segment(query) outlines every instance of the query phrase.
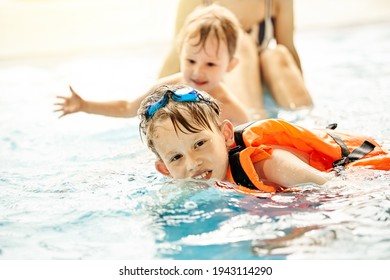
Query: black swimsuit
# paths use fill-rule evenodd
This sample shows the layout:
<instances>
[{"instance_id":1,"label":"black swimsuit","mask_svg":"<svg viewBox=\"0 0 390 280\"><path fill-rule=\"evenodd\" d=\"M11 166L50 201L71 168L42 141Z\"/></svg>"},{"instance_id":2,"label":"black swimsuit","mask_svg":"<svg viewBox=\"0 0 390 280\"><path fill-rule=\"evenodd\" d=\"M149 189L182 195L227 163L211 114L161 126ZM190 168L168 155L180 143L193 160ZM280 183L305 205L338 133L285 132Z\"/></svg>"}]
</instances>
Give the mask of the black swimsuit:
<instances>
[{"instance_id":1,"label":"black swimsuit","mask_svg":"<svg viewBox=\"0 0 390 280\"><path fill-rule=\"evenodd\" d=\"M263 42L265 35L265 27L266 23L265 20L259 23L258 38L258 45L261 45ZM275 18L273 17L271 17L272 26L273 25L274 25Z\"/></svg>"},{"instance_id":2,"label":"black swimsuit","mask_svg":"<svg viewBox=\"0 0 390 280\"><path fill-rule=\"evenodd\" d=\"M270 44L275 43L274 30L274 25L275 19L272 15L272 0L266 0L265 3L265 19L260 24L259 22L258 43L258 50L259 52L264 49L270 46Z\"/></svg>"}]
</instances>

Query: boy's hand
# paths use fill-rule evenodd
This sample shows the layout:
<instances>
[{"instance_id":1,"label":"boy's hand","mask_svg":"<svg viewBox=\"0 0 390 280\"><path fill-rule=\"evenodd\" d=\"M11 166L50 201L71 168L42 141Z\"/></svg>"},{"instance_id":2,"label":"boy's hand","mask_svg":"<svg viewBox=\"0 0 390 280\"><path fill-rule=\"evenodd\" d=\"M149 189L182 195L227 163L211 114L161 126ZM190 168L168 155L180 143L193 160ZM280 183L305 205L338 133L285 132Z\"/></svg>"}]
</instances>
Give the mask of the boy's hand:
<instances>
[{"instance_id":1,"label":"boy's hand","mask_svg":"<svg viewBox=\"0 0 390 280\"><path fill-rule=\"evenodd\" d=\"M62 98L63 102L58 102L53 105L59 106L59 108L53 111L55 112L59 112L63 113L58 117L60 118L64 116L73 113L80 112L84 101L72 88L70 85L69 87L72 94L70 97L58 96L56 97L61 100Z\"/></svg>"}]
</instances>

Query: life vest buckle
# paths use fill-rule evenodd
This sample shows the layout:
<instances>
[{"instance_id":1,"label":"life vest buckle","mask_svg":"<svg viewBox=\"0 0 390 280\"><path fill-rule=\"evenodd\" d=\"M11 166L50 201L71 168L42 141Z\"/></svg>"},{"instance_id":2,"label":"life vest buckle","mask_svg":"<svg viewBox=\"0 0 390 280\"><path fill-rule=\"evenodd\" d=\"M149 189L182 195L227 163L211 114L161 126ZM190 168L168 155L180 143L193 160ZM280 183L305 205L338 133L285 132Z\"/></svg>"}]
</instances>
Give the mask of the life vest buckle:
<instances>
[{"instance_id":1,"label":"life vest buckle","mask_svg":"<svg viewBox=\"0 0 390 280\"><path fill-rule=\"evenodd\" d=\"M340 158L341 159L335 161L332 163L333 167L334 168L342 166L344 166L350 162L350 161L349 157L344 157Z\"/></svg>"},{"instance_id":2,"label":"life vest buckle","mask_svg":"<svg viewBox=\"0 0 390 280\"><path fill-rule=\"evenodd\" d=\"M341 173L345 168L345 167L350 161L349 157L343 157L338 160L337 160L332 163L333 169L333 170L338 177Z\"/></svg>"}]
</instances>

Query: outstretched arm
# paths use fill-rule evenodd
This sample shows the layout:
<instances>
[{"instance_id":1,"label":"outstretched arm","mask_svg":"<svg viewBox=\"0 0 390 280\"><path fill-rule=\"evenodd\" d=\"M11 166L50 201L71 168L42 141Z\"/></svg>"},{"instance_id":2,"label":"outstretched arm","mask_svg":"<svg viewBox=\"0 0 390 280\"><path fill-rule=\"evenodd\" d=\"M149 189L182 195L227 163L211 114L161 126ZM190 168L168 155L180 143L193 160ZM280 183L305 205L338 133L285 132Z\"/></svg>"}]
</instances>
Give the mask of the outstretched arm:
<instances>
[{"instance_id":1,"label":"outstretched arm","mask_svg":"<svg viewBox=\"0 0 390 280\"><path fill-rule=\"evenodd\" d=\"M312 167L296 155L291 152L281 148L274 148L271 157L268 159L263 160L255 164L255 166L260 178L264 178L278 184L286 187L290 187L295 185L307 183L314 183L320 185L325 183L332 178L332 175L328 173L322 172Z\"/></svg>"},{"instance_id":2,"label":"outstretched arm","mask_svg":"<svg viewBox=\"0 0 390 280\"><path fill-rule=\"evenodd\" d=\"M101 102L97 102L85 100L76 93L70 85L71 96L67 97L63 96L57 96L58 99L62 99L64 101L53 104L59 107L54 112L61 112L60 118L66 115L79 112L83 112L91 114L95 114L114 117L132 117L136 116L137 110L143 98L143 96L131 102L122 100L115 101Z\"/></svg>"}]
</instances>

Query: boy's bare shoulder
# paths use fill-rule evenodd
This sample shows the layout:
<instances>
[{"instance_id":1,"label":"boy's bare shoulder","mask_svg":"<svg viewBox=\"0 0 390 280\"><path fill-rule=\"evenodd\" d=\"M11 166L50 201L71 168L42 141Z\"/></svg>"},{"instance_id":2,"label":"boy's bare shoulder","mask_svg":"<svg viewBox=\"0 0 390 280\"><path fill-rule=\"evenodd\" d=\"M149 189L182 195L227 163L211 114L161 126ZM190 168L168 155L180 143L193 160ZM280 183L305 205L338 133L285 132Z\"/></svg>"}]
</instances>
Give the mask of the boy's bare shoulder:
<instances>
[{"instance_id":1,"label":"boy's bare shoulder","mask_svg":"<svg viewBox=\"0 0 390 280\"><path fill-rule=\"evenodd\" d=\"M213 89L210 93L214 98L222 102L222 103L231 102L233 97L227 86L223 83L221 81L218 86Z\"/></svg>"},{"instance_id":2,"label":"boy's bare shoulder","mask_svg":"<svg viewBox=\"0 0 390 280\"><path fill-rule=\"evenodd\" d=\"M184 81L183 76L181 72L179 72L174 74L160 78L157 82L157 84L171 84L184 83Z\"/></svg>"}]
</instances>

